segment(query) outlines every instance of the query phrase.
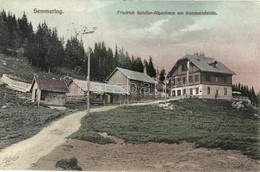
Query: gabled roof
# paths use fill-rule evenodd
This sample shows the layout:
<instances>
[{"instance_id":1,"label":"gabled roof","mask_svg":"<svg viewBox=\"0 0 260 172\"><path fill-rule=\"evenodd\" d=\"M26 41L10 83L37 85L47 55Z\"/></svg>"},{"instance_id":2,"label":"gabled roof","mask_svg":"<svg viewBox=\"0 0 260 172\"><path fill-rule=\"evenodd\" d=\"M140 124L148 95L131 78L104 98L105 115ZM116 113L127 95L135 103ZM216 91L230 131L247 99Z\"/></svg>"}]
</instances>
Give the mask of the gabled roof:
<instances>
[{"instance_id":1,"label":"gabled roof","mask_svg":"<svg viewBox=\"0 0 260 172\"><path fill-rule=\"evenodd\" d=\"M145 82L151 83L155 84L156 82L155 80L148 75L144 73L134 71L130 70L117 67L116 67L114 71L108 76L107 81L117 70L119 71L124 75L131 80L135 80Z\"/></svg>"},{"instance_id":2,"label":"gabled roof","mask_svg":"<svg viewBox=\"0 0 260 172\"><path fill-rule=\"evenodd\" d=\"M188 60L201 70L203 72L209 72L218 73L234 75L235 73L232 71L222 63L212 58L207 57L203 57L196 54L192 55L188 54L178 60L169 73L167 77L167 78L171 77L174 71L178 66L181 61ZM214 63L216 64L214 67Z\"/></svg>"},{"instance_id":3,"label":"gabled roof","mask_svg":"<svg viewBox=\"0 0 260 172\"><path fill-rule=\"evenodd\" d=\"M119 85L115 85L104 83L90 81L90 90L91 92L100 93L111 93L124 94L128 94L126 90L121 86ZM73 79L73 81L82 91L86 92L87 90L87 81L75 79Z\"/></svg>"},{"instance_id":4,"label":"gabled roof","mask_svg":"<svg viewBox=\"0 0 260 172\"><path fill-rule=\"evenodd\" d=\"M53 92L57 92L64 93L69 92L68 88L63 80L58 80L50 79L42 77L34 77L30 90L32 90L33 87L35 83L37 83L40 90L48 91Z\"/></svg>"}]
</instances>

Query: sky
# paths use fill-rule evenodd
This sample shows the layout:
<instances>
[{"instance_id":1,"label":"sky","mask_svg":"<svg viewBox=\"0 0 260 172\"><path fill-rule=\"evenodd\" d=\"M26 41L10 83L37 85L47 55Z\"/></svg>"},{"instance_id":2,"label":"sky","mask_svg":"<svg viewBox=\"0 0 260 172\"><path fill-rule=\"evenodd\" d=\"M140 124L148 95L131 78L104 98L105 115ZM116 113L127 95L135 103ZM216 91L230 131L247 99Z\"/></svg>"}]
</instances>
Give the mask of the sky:
<instances>
[{"instance_id":1,"label":"sky","mask_svg":"<svg viewBox=\"0 0 260 172\"><path fill-rule=\"evenodd\" d=\"M204 52L205 56L214 58L224 64L237 74L233 76L233 83L240 83L252 86L258 91L260 90L260 1L126 1L111 1L75 0L71 1L67 0L0 0L1 8L11 12L20 18L25 11L29 21L31 21L35 31L38 25L44 21L51 27L57 27L60 36L64 36L65 40L75 35L75 32L82 31L83 27L87 27L88 31L95 30L94 34L78 35L84 42L86 47L93 46L95 42L104 41L108 47L115 48L115 46L122 47L131 54L147 59L151 56L153 59L155 67L159 69L165 68L168 72L178 59L182 57L186 54L190 54ZM175 12L175 15L138 15L137 11L144 12L152 12L156 11L163 12ZM40 10L62 10L63 14L35 13L35 9ZM186 12L214 12L218 15L186 15ZM126 14L121 14L126 11L135 13L134 15ZM177 15L178 12L183 12L183 15Z\"/></svg>"}]
</instances>

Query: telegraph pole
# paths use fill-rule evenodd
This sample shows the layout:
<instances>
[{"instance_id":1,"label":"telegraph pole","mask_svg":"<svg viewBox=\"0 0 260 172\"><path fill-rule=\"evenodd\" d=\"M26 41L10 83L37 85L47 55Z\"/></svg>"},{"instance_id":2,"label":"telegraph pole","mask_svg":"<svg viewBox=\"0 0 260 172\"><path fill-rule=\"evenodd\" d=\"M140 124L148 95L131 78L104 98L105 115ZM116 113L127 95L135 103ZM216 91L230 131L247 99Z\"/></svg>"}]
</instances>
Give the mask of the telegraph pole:
<instances>
[{"instance_id":1,"label":"telegraph pole","mask_svg":"<svg viewBox=\"0 0 260 172\"><path fill-rule=\"evenodd\" d=\"M90 49L88 52L88 63L87 78L87 114L89 117L90 113Z\"/></svg>"},{"instance_id":2,"label":"telegraph pole","mask_svg":"<svg viewBox=\"0 0 260 172\"><path fill-rule=\"evenodd\" d=\"M88 56L87 54L88 58L88 63L87 78L87 114L89 117L90 113L90 48L88 51ZM82 34L91 34L95 32L96 31L86 31L86 29L85 29Z\"/></svg>"}]
</instances>

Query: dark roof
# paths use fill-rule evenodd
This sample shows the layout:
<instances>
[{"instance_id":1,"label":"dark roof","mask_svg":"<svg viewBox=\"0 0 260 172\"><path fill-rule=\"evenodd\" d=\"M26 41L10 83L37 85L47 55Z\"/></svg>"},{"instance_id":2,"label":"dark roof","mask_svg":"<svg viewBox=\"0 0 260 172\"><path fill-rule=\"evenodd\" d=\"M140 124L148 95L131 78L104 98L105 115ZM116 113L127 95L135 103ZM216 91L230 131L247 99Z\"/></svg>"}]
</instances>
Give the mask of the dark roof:
<instances>
[{"instance_id":1,"label":"dark roof","mask_svg":"<svg viewBox=\"0 0 260 172\"><path fill-rule=\"evenodd\" d=\"M109 76L108 79L116 72L114 71L118 71L116 70L120 71L120 72L131 80L144 81L142 82L154 83L155 85L156 81L148 75L144 73L134 71L130 70L117 67Z\"/></svg>"},{"instance_id":2,"label":"dark roof","mask_svg":"<svg viewBox=\"0 0 260 172\"><path fill-rule=\"evenodd\" d=\"M37 83L40 90L55 92L57 92L64 93L69 92L68 88L63 80L58 80L52 79L41 77L35 77L32 83L31 90L32 88L36 81L36 83Z\"/></svg>"},{"instance_id":3,"label":"dark roof","mask_svg":"<svg viewBox=\"0 0 260 172\"><path fill-rule=\"evenodd\" d=\"M192 55L188 54L178 60L169 73L167 77L171 77L174 71L177 67L180 61L188 60L196 66L202 71L205 72L209 72L218 73L234 75L235 73L232 71L222 63L212 58L201 56L197 54ZM215 67L214 65L215 62Z\"/></svg>"}]
</instances>

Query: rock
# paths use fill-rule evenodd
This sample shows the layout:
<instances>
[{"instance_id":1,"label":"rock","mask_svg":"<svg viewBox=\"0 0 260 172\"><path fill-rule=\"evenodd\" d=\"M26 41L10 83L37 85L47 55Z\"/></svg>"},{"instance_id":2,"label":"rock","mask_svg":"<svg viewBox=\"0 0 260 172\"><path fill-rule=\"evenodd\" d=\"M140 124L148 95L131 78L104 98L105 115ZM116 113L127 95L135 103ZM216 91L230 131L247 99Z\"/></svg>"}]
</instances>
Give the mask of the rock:
<instances>
[{"instance_id":1,"label":"rock","mask_svg":"<svg viewBox=\"0 0 260 172\"><path fill-rule=\"evenodd\" d=\"M157 169L159 169L163 168L162 164L157 164L153 166Z\"/></svg>"},{"instance_id":2,"label":"rock","mask_svg":"<svg viewBox=\"0 0 260 172\"><path fill-rule=\"evenodd\" d=\"M0 108L3 109L7 109L7 106L4 105Z\"/></svg>"},{"instance_id":3,"label":"rock","mask_svg":"<svg viewBox=\"0 0 260 172\"><path fill-rule=\"evenodd\" d=\"M78 161L77 159L73 157L74 158L62 159L58 161L57 162L55 166L57 168L62 168L64 170L77 170L82 171L82 168L78 166Z\"/></svg>"},{"instance_id":4,"label":"rock","mask_svg":"<svg viewBox=\"0 0 260 172\"><path fill-rule=\"evenodd\" d=\"M163 167L168 168L174 167L174 163L172 162L168 162L164 164Z\"/></svg>"}]
</instances>

